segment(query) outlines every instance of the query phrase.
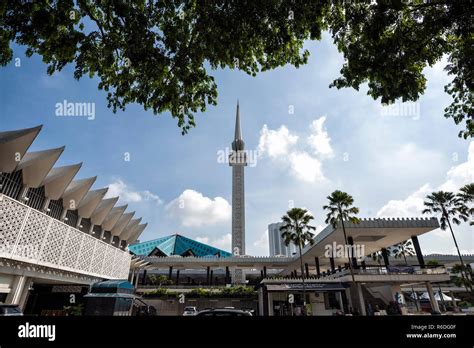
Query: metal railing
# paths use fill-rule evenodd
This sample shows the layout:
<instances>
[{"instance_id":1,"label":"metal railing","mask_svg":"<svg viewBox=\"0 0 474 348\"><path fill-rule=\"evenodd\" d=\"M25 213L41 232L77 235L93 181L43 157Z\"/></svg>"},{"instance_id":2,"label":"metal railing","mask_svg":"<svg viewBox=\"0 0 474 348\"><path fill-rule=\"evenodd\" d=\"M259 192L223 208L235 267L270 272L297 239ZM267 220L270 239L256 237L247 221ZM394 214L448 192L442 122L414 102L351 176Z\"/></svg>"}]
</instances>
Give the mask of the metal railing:
<instances>
[{"instance_id":1,"label":"metal railing","mask_svg":"<svg viewBox=\"0 0 474 348\"><path fill-rule=\"evenodd\" d=\"M108 279L127 279L130 267L131 256L128 252L117 248L28 206L0 193L0 257L88 275Z\"/></svg>"}]
</instances>

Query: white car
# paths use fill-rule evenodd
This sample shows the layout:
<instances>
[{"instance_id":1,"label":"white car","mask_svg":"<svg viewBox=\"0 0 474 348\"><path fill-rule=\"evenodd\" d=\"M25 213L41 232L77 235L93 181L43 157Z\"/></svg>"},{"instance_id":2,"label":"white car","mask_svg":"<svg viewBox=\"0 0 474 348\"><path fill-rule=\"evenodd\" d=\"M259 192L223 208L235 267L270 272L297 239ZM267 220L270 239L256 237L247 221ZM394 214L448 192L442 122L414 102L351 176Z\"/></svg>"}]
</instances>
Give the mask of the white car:
<instances>
[{"instance_id":1,"label":"white car","mask_svg":"<svg viewBox=\"0 0 474 348\"><path fill-rule=\"evenodd\" d=\"M189 307L185 307L183 314L183 316L195 316L198 312L196 308L197 307L191 306L187 306Z\"/></svg>"}]
</instances>

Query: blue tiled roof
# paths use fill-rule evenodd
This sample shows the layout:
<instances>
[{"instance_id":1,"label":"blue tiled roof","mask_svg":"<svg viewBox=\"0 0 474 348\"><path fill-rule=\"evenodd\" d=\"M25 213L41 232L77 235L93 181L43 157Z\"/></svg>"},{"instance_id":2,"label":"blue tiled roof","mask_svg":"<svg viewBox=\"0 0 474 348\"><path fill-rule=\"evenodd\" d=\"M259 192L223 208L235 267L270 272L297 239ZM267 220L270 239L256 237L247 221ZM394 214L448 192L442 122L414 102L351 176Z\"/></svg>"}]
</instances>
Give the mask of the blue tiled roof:
<instances>
[{"instance_id":1,"label":"blue tiled roof","mask_svg":"<svg viewBox=\"0 0 474 348\"><path fill-rule=\"evenodd\" d=\"M130 244L129 250L137 255L149 255L156 247L167 256L176 255L181 255L185 253L190 249L194 255L199 257L213 255L211 256L218 255L222 257L227 257L231 256L231 253L222 250L211 246L177 234L156 239L131 245Z\"/></svg>"}]
</instances>

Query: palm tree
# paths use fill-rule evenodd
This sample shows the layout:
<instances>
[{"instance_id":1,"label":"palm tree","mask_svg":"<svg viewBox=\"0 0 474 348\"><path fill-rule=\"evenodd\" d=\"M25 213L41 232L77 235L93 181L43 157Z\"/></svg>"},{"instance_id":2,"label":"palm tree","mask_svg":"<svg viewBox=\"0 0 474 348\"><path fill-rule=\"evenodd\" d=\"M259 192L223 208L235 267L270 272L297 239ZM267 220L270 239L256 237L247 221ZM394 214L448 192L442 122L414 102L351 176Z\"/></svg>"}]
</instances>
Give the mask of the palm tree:
<instances>
[{"instance_id":1,"label":"palm tree","mask_svg":"<svg viewBox=\"0 0 474 348\"><path fill-rule=\"evenodd\" d=\"M396 258L402 258L403 256L406 265L408 265L407 259L406 256L415 256L415 251L413 247L412 243L410 240L406 240L399 243L391 247L391 254Z\"/></svg>"},{"instance_id":2,"label":"palm tree","mask_svg":"<svg viewBox=\"0 0 474 348\"><path fill-rule=\"evenodd\" d=\"M463 260L452 228L451 221L458 226L461 222L461 220L466 221L468 220L465 210L460 199L451 192L440 191L432 193L425 198L428 200L424 202L425 209L421 212L424 214L441 214L440 223L441 230L445 230L449 227L461 264L463 271L461 273L462 277L468 276L464 274L466 268Z\"/></svg>"},{"instance_id":3,"label":"palm tree","mask_svg":"<svg viewBox=\"0 0 474 348\"><path fill-rule=\"evenodd\" d=\"M345 227L345 220L354 223L358 223L359 219L354 215L359 213L359 208L353 206L354 200L352 196L345 192L339 191L341 190L337 190L333 192L327 198L330 204L323 206L323 209L328 211L325 222L331 224L336 229L340 221L342 226L345 243L346 247L348 243ZM355 288L355 281L351 257L352 255L348 255L349 266L352 279L352 282Z\"/></svg>"},{"instance_id":4,"label":"palm tree","mask_svg":"<svg viewBox=\"0 0 474 348\"><path fill-rule=\"evenodd\" d=\"M372 260L377 262L380 267L381 263L382 259L383 261L383 255L381 251L377 251L369 255L370 258L372 258Z\"/></svg>"},{"instance_id":5,"label":"palm tree","mask_svg":"<svg viewBox=\"0 0 474 348\"><path fill-rule=\"evenodd\" d=\"M291 243L298 247L299 253L303 287L303 301L305 311L306 309L306 301L305 280L302 253L302 248L309 242L312 246L314 243L314 235L311 231L317 230L314 226L309 225L310 221L315 218L305 209L301 208L291 208L282 218L283 225L280 228L281 235L284 241L287 246Z\"/></svg>"},{"instance_id":6,"label":"palm tree","mask_svg":"<svg viewBox=\"0 0 474 348\"><path fill-rule=\"evenodd\" d=\"M391 254L396 258L404 258L405 263L408 267L408 264L406 256L414 256L415 254L415 250L414 250L412 242L410 240L406 240L399 243L391 247ZM413 287L412 285L411 289L412 291L412 295L414 295L415 304L418 312L419 310L418 299Z\"/></svg>"},{"instance_id":7,"label":"palm tree","mask_svg":"<svg viewBox=\"0 0 474 348\"><path fill-rule=\"evenodd\" d=\"M459 194L458 192L457 197L460 203L461 215L471 216L470 225L474 225L474 218L473 220L474 214L474 183L469 183L471 184L467 184L461 188ZM459 217L464 220L462 216Z\"/></svg>"}]
</instances>

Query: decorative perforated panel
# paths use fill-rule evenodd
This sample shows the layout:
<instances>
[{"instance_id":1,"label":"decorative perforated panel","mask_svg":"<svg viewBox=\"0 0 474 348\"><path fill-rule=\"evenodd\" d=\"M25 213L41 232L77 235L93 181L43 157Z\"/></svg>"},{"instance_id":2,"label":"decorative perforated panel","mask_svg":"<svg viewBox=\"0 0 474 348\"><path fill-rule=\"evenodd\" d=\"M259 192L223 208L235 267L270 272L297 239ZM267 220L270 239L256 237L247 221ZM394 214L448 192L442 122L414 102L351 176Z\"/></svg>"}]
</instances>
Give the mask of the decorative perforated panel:
<instances>
[{"instance_id":1,"label":"decorative perforated panel","mask_svg":"<svg viewBox=\"0 0 474 348\"><path fill-rule=\"evenodd\" d=\"M92 260L91 255L93 255L95 243L96 243L96 238L84 238L80 255L77 264L77 268L85 271L88 272L90 268L91 262Z\"/></svg>"},{"instance_id":2,"label":"decorative perforated panel","mask_svg":"<svg viewBox=\"0 0 474 348\"><path fill-rule=\"evenodd\" d=\"M90 272L94 274L101 274L102 268L102 262L104 261L105 253L105 244L97 240L97 241L92 259L92 263L90 268Z\"/></svg>"},{"instance_id":3,"label":"decorative perforated panel","mask_svg":"<svg viewBox=\"0 0 474 348\"><path fill-rule=\"evenodd\" d=\"M27 258L35 260L38 259L43 240L45 239L51 219L50 217L34 210L31 210L28 216L28 219L14 249L14 255L18 257Z\"/></svg>"},{"instance_id":4,"label":"decorative perforated panel","mask_svg":"<svg viewBox=\"0 0 474 348\"><path fill-rule=\"evenodd\" d=\"M131 257L129 253L116 248L70 226L0 193L0 256L46 266L89 275L99 276L106 279L127 279L129 270Z\"/></svg>"},{"instance_id":5,"label":"decorative perforated panel","mask_svg":"<svg viewBox=\"0 0 474 348\"><path fill-rule=\"evenodd\" d=\"M53 264L57 262L60 258L62 249L68 229L69 227L59 222L60 221L53 220L50 226L49 231L47 235L41 252L40 261L41 261Z\"/></svg>"},{"instance_id":6,"label":"decorative perforated panel","mask_svg":"<svg viewBox=\"0 0 474 348\"><path fill-rule=\"evenodd\" d=\"M27 206L18 206L12 199L7 199L5 195L0 194L0 255L5 254L7 255L12 253L17 238L28 210Z\"/></svg>"},{"instance_id":7,"label":"decorative perforated panel","mask_svg":"<svg viewBox=\"0 0 474 348\"><path fill-rule=\"evenodd\" d=\"M80 247L82 238L85 234L75 229L70 227L68 230L68 236L66 240L66 243L63 249L62 255L60 261L60 265L71 268L75 267L76 261L79 257Z\"/></svg>"},{"instance_id":8,"label":"decorative perforated panel","mask_svg":"<svg viewBox=\"0 0 474 348\"><path fill-rule=\"evenodd\" d=\"M109 274L111 274L113 270L114 266L114 260L115 252L116 248L112 246L108 245L106 245L106 250L105 257L103 261L103 266L102 273Z\"/></svg>"}]
</instances>

